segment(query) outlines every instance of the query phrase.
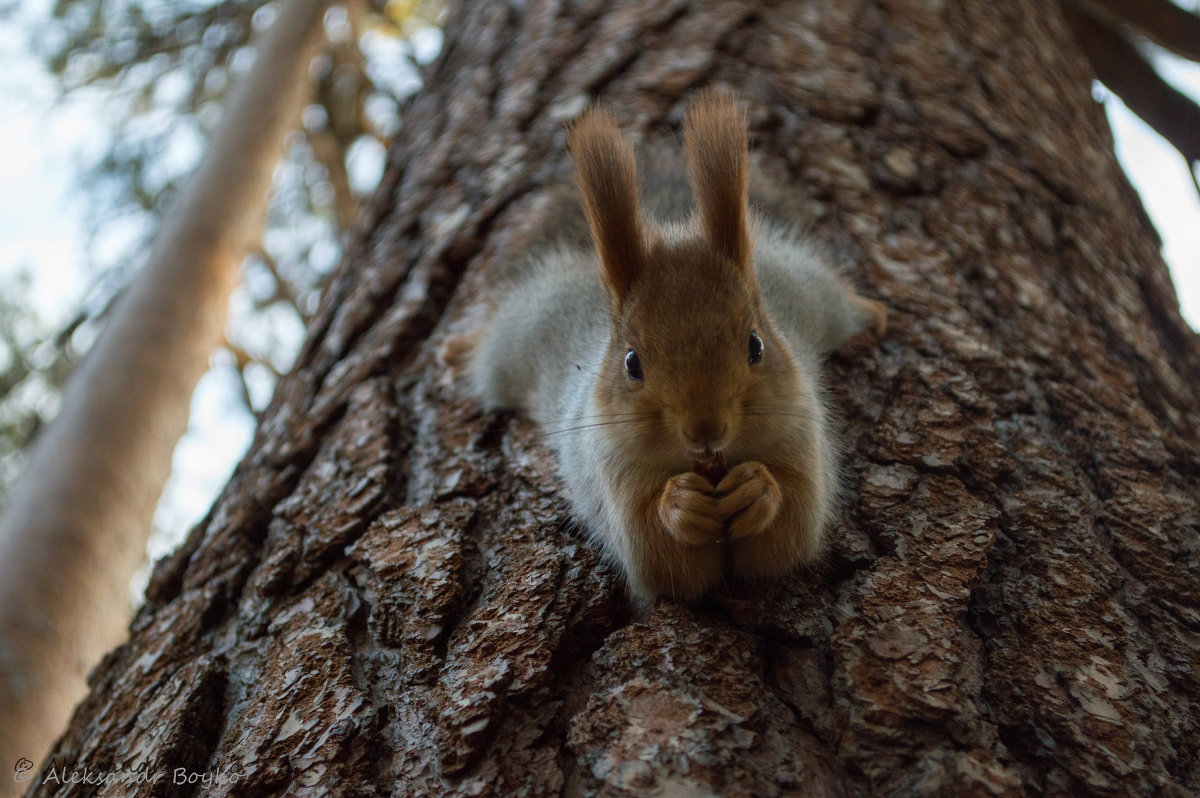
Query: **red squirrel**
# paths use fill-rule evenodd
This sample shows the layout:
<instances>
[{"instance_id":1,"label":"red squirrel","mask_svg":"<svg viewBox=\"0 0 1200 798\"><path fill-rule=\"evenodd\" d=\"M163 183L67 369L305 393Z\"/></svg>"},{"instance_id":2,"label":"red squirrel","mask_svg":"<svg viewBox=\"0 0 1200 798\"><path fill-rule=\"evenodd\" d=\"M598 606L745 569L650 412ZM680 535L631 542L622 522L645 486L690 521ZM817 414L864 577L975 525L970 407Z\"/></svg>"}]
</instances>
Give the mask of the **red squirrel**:
<instances>
[{"instance_id":1,"label":"red squirrel","mask_svg":"<svg viewBox=\"0 0 1200 798\"><path fill-rule=\"evenodd\" d=\"M568 143L593 247L560 244L520 264L499 287L495 307L473 344L468 367L473 390L487 408L515 408L537 422L555 451L573 513L623 574L635 599L695 599L725 577L778 578L819 555L838 495L838 447L832 437L820 374L821 356L865 328L881 334L887 317L883 304L858 297L814 246L778 223L759 217L748 206L749 153L746 123L733 96L709 90L691 102L684 124L687 175L695 200L695 212L684 222L651 219L640 199L633 147L606 111L590 109L568 130Z\"/></svg>"}]
</instances>

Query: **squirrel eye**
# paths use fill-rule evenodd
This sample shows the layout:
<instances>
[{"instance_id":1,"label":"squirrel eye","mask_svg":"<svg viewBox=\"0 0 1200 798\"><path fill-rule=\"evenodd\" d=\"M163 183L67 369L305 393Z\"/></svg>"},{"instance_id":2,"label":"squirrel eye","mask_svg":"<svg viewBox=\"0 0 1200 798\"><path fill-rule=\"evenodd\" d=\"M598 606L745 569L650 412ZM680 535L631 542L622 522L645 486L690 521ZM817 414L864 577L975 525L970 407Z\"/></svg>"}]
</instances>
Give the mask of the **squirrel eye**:
<instances>
[{"instance_id":1,"label":"squirrel eye","mask_svg":"<svg viewBox=\"0 0 1200 798\"><path fill-rule=\"evenodd\" d=\"M763 341L757 334L752 332L749 338L749 363L752 365L759 363L763 357Z\"/></svg>"},{"instance_id":2,"label":"squirrel eye","mask_svg":"<svg viewBox=\"0 0 1200 798\"><path fill-rule=\"evenodd\" d=\"M625 370L630 379L637 381L641 381L644 377L640 360L635 350L629 349L626 354L624 361Z\"/></svg>"}]
</instances>

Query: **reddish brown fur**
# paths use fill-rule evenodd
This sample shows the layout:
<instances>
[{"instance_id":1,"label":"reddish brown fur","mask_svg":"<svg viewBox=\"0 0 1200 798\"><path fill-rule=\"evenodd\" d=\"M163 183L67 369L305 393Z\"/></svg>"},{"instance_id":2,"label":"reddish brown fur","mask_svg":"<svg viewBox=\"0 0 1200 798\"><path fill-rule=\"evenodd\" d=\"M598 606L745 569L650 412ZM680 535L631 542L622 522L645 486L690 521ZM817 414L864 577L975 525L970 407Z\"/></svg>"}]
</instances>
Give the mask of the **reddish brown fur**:
<instances>
[{"instance_id":1,"label":"reddish brown fur","mask_svg":"<svg viewBox=\"0 0 1200 798\"><path fill-rule=\"evenodd\" d=\"M807 476L783 465L790 451L774 456L775 425L745 411L789 407L801 390L796 365L763 313L753 268L747 205L748 137L735 101L727 94L707 92L694 102L684 122L689 173L698 209L692 230L668 232L640 214L632 149L607 113L590 111L570 132L579 185L606 281L618 300L604 375L596 384L598 406L606 413L638 412L645 421L629 429L620 449L637 452L641 466L658 472L653 480L635 483L637 515L645 528L629 533L641 589L691 599L721 577L723 542L733 537L734 557L750 574L764 571L764 558L776 565L796 560L795 528L807 528L799 485ZM765 462L740 462L714 483L688 470L687 432L705 425L726 428L725 445L739 460L756 451ZM745 344L751 331L758 331L771 354L769 367L752 369L746 362ZM623 355L630 348L639 352L646 375L644 381L630 381L623 372ZM777 468L788 477L781 484L771 473Z\"/></svg>"},{"instance_id":2,"label":"reddish brown fur","mask_svg":"<svg viewBox=\"0 0 1200 798\"><path fill-rule=\"evenodd\" d=\"M600 261L600 273L613 299L611 336L593 394L598 417L631 420L605 428L612 450L612 489L633 511L605 528L638 596L665 595L692 600L721 579L727 563L741 576L770 576L813 558L818 552L832 484L820 478L831 466L821 442L820 406L790 349L764 312L754 266L747 195L748 141L745 120L731 94L709 91L695 99L684 122L688 174L698 209L689 225L664 227L641 213L633 148L607 112L590 110L570 129L568 138L583 204ZM710 450L729 460L729 471L711 479L691 471L691 462ZM762 339L766 355L760 365L747 362L747 345L752 332ZM623 365L630 349L637 353L644 375L630 380Z\"/></svg>"},{"instance_id":3,"label":"reddish brown fur","mask_svg":"<svg viewBox=\"0 0 1200 798\"><path fill-rule=\"evenodd\" d=\"M629 543L638 564L637 585L650 593L692 600L721 579L724 557L732 557L740 573L759 575L813 556L818 544L796 535L795 530L813 528L806 501L816 466L779 438L775 419L753 415L767 409L789 413L802 389L798 368L761 309L757 286L750 271L734 271L705 239L660 239L648 250L646 270L617 315L603 371L596 383L598 407L604 414L638 413L639 424L612 428L620 450L635 452L640 468L658 472L652 480L630 482L640 526L629 531ZM699 418L715 418L729 423L730 442L726 450L737 464L720 480L710 480L692 472L684 441L685 430ZM745 347L749 331L756 331L763 337L771 363L763 370L746 364ZM624 375L622 359L628 347L640 352L646 378L635 383ZM726 519L736 516L738 520L726 529Z\"/></svg>"},{"instance_id":4,"label":"reddish brown fur","mask_svg":"<svg viewBox=\"0 0 1200 798\"><path fill-rule=\"evenodd\" d=\"M751 244L747 221L748 140L745 121L733 95L717 90L702 92L690 107L684 123L685 146L690 180L692 184L702 225L713 247L724 256L746 270L751 270Z\"/></svg>"},{"instance_id":5,"label":"reddish brown fur","mask_svg":"<svg viewBox=\"0 0 1200 798\"><path fill-rule=\"evenodd\" d=\"M744 355L749 332L757 330L776 352L786 346L774 337L768 321L762 313L757 286L746 272L733 272L705 239L663 240L649 249L647 269L615 318L610 351L605 360L607 379L597 383L598 396L605 403L626 403L636 395L643 404L671 409L672 422L662 440L676 456L683 456L681 445L685 430L707 419L722 419L733 425L729 433L736 433L736 420L727 413L735 395L753 387L748 397L770 388L759 369L752 372ZM631 382L624 374L623 357L629 347L638 352L647 375L642 383Z\"/></svg>"},{"instance_id":6,"label":"reddish brown fur","mask_svg":"<svg viewBox=\"0 0 1200 798\"><path fill-rule=\"evenodd\" d=\"M663 224L642 213L633 150L608 113L588 111L567 135L595 250L560 247L529 263L529 279L510 287L470 363L477 392L493 407L517 407L551 433L573 508L611 559L621 567L633 593L642 602L659 595L692 600L727 577L779 577L797 564L813 562L834 511L838 486L836 447L830 438L819 382L819 355L855 333L854 315L882 324L882 310L853 295L810 244L787 233L784 227L751 217L747 206L748 134L737 104L731 95L707 91L694 102L685 120L688 173L697 210L686 223L674 219L689 203L682 197L665 205L655 192L652 205L673 219ZM678 174L669 178L652 171L655 191L680 194ZM728 466L696 474L693 463L714 461ZM597 254L603 288L589 275ZM762 297L760 276L770 277L771 297ZM465 345L456 343L445 351L451 361Z\"/></svg>"},{"instance_id":7,"label":"reddish brown fur","mask_svg":"<svg viewBox=\"0 0 1200 798\"><path fill-rule=\"evenodd\" d=\"M593 109L584 114L568 131L568 143L585 212L601 261L601 276L619 304L625 298L644 265L644 237L637 194L637 170L632 146L622 135L613 117L603 110Z\"/></svg>"}]
</instances>

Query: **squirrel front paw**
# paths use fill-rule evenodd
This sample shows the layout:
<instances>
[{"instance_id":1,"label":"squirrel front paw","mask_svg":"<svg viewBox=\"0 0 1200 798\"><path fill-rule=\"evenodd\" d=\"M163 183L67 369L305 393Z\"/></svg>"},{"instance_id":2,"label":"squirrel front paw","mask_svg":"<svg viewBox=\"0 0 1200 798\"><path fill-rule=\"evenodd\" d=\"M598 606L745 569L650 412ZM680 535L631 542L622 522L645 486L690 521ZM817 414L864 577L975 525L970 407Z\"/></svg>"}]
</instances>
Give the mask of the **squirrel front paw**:
<instances>
[{"instance_id":1,"label":"squirrel front paw","mask_svg":"<svg viewBox=\"0 0 1200 798\"><path fill-rule=\"evenodd\" d=\"M730 539L735 539L763 532L778 514L782 499L782 493L778 483L764 464L750 460L733 467L717 486L715 495L719 518L725 519Z\"/></svg>"},{"instance_id":2,"label":"squirrel front paw","mask_svg":"<svg viewBox=\"0 0 1200 798\"><path fill-rule=\"evenodd\" d=\"M693 472L684 472L668 479L659 497L658 508L659 519L665 529L679 542L694 546L707 546L721 543L725 535L725 518L714 495L715 488L706 478Z\"/></svg>"},{"instance_id":3,"label":"squirrel front paw","mask_svg":"<svg viewBox=\"0 0 1200 798\"><path fill-rule=\"evenodd\" d=\"M678 474L668 480L660 496L658 508L659 519L668 532L680 542L694 546L705 546L760 533L774 520L779 511L782 495L778 484L764 464L756 462L744 462L732 468L715 488L707 478L693 472Z\"/></svg>"}]
</instances>

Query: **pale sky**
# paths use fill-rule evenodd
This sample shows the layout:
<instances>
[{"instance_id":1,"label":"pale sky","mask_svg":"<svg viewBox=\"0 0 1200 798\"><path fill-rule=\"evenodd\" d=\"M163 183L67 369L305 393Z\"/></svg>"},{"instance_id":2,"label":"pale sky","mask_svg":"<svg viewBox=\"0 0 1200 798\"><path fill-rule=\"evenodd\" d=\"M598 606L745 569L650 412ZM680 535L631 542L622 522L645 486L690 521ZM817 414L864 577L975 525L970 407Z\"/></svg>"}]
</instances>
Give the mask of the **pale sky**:
<instances>
[{"instance_id":1,"label":"pale sky","mask_svg":"<svg viewBox=\"0 0 1200 798\"><path fill-rule=\"evenodd\" d=\"M1171 270L1184 314L1193 329L1200 330L1200 198L1188 173L1188 166L1183 157L1142 121L1126 109L1119 99L1110 96L1105 103L1114 136L1116 152L1163 240L1163 255ZM1200 99L1200 65L1160 52L1154 62L1163 75L1179 89L1195 99Z\"/></svg>"}]
</instances>

